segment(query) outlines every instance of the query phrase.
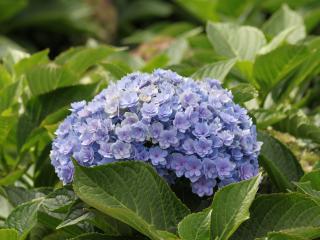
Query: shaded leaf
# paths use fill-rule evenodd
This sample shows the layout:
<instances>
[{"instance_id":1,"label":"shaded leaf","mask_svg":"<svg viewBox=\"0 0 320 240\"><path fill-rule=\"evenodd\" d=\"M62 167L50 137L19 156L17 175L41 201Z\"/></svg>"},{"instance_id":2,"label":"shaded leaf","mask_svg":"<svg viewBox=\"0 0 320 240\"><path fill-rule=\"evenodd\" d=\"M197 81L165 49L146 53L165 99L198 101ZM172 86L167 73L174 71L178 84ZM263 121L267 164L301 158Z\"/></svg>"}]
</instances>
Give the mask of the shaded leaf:
<instances>
[{"instance_id":1,"label":"shaded leaf","mask_svg":"<svg viewBox=\"0 0 320 240\"><path fill-rule=\"evenodd\" d=\"M103 68L112 74L116 79L120 79L124 76L131 72L131 69L123 64L103 63L102 64Z\"/></svg>"},{"instance_id":2,"label":"shaded leaf","mask_svg":"<svg viewBox=\"0 0 320 240\"><path fill-rule=\"evenodd\" d=\"M252 239L267 237L269 232L281 232L287 234L309 239L313 239L320 236L320 206L307 196L299 193L286 193L284 194L272 194L259 196L253 203L250 209L250 219L241 226L231 239L240 240L254 240Z\"/></svg>"},{"instance_id":3,"label":"shaded leaf","mask_svg":"<svg viewBox=\"0 0 320 240\"><path fill-rule=\"evenodd\" d=\"M82 49L78 51L73 52L71 56L69 55L65 64L66 67L71 70L75 73L79 75L85 71L90 67L100 62L105 59L112 53L116 50L115 49L111 47L105 46L100 46L96 48L88 48Z\"/></svg>"},{"instance_id":4,"label":"shaded leaf","mask_svg":"<svg viewBox=\"0 0 320 240\"><path fill-rule=\"evenodd\" d=\"M319 127L312 123L312 121L301 111L296 112L298 113L293 113L288 116L288 117L281 121L276 125L276 128L289 133L297 138L310 139L316 143L320 143L320 127Z\"/></svg>"},{"instance_id":5,"label":"shaded leaf","mask_svg":"<svg viewBox=\"0 0 320 240\"><path fill-rule=\"evenodd\" d=\"M40 200L36 200L29 202L20 205L12 211L8 217L5 222L7 227L16 229L19 233L20 237L20 239L25 239L29 233L32 228L36 225L37 221L37 212L41 204L42 200L41 198Z\"/></svg>"},{"instance_id":6,"label":"shaded leaf","mask_svg":"<svg viewBox=\"0 0 320 240\"><path fill-rule=\"evenodd\" d=\"M312 188L318 191L320 191L320 169L316 170L315 170L311 172L307 173L303 176L302 177L300 180L300 182L310 182Z\"/></svg>"},{"instance_id":7,"label":"shaded leaf","mask_svg":"<svg viewBox=\"0 0 320 240\"><path fill-rule=\"evenodd\" d=\"M45 64L49 63L49 59L48 56L49 50L44 50L31 55L30 57L21 59L20 61L16 63L14 67L15 71L16 74L19 75L26 73L27 71L36 66L41 64Z\"/></svg>"},{"instance_id":8,"label":"shaded leaf","mask_svg":"<svg viewBox=\"0 0 320 240\"><path fill-rule=\"evenodd\" d=\"M257 97L258 97L258 92L251 84L241 83L240 83L230 89L233 95L234 102L239 103L244 103Z\"/></svg>"},{"instance_id":9,"label":"shaded leaf","mask_svg":"<svg viewBox=\"0 0 320 240\"><path fill-rule=\"evenodd\" d=\"M179 223L178 227L178 231L179 235L182 240L206 240L210 238L210 229L211 215L211 211L201 211L203 212L193 213L187 216Z\"/></svg>"},{"instance_id":10,"label":"shaded leaf","mask_svg":"<svg viewBox=\"0 0 320 240\"><path fill-rule=\"evenodd\" d=\"M33 95L37 95L45 93L64 87L68 86L73 85L79 82L79 77L66 68L58 66L51 64L47 64L49 65L38 66L29 71L26 76L29 87Z\"/></svg>"},{"instance_id":11,"label":"shaded leaf","mask_svg":"<svg viewBox=\"0 0 320 240\"><path fill-rule=\"evenodd\" d=\"M67 106L74 101L78 101L82 100L89 99L96 93L96 84L92 84L88 85L81 85L69 87L58 89L49 93L45 94L35 97L28 101L25 113L19 118L18 123L17 138L18 148L21 149L28 139L41 123L45 118L47 116L63 107Z\"/></svg>"},{"instance_id":12,"label":"shaded leaf","mask_svg":"<svg viewBox=\"0 0 320 240\"><path fill-rule=\"evenodd\" d=\"M292 181L298 181L301 177L303 175L303 171L299 163L291 151L286 147L279 141L266 133L259 130L258 135L258 140L263 142L259 158L259 162L267 172L272 181L277 187L281 191L285 191L288 189L293 189Z\"/></svg>"},{"instance_id":13,"label":"shaded leaf","mask_svg":"<svg viewBox=\"0 0 320 240\"><path fill-rule=\"evenodd\" d=\"M214 196L212 205L211 222L211 239L228 240L232 235L243 222L249 219L249 208L251 204L255 197L259 184L261 180L261 173L259 175L248 180L237 183L231 184L219 190Z\"/></svg>"},{"instance_id":14,"label":"shaded leaf","mask_svg":"<svg viewBox=\"0 0 320 240\"><path fill-rule=\"evenodd\" d=\"M91 206L129 225L152 239L161 239L162 235L161 230L174 231L179 221L190 212L177 198L164 181L154 170L151 166L141 162L131 162L118 162L92 168L87 168L76 165L73 187L78 196L85 202Z\"/></svg>"},{"instance_id":15,"label":"shaded leaf","mask_svg":"<svg viewBox=\"0 0 320 240\"><path fill-rule=\"evenodd\" d=\"M258 29L253 27L247 26L238 26L226 23L207 23L207 33L208 37L216 52L221 55L230 58L237 58L241 60L254 60L255 56L261 47L265 45L266 41L264 36L262 32Z\"/></svg>"},{"instance_id":16,"label":"shaded leaf","mask_svg":"<svg viewBox=\"0 0 320 240\"><path fill-rule=\"evenodd\" d=\"M7 137L7 136L11 129L14 125L16 122L16 117L14 116L0 116L0 144L2 144L5 139L6 141Z\"/></svg>"},{"instance_id":17,"label":"shaded leaf","mask_svg":"<svg viewBox=\"0 0 320 240\"><path fill-rule=\"evenodd\" d=\"M250 112L254 115L254 116L256 120L256 124L259 129L263 129L267 128L267 127L279 122L284 119L285 119L287 115L283 111L272 109L257 109Z\"/></svg>"},{"instance_id":18,"label":"shaded leaf","mask_svg":"<svg viewBox=\"0 0 320 240\"><path fill-rule=\"evenodd\" d=\"M178 3L187 10L198 18L204 21L205 22L209 20L210 20L214 21L218 19L218 17L215 13L215 2L210 0L198 1L196 2L192 0L177 0Z\"/></svg>"},{"instance_id":19,"label":"shaded leaf","mask_svg":"<svg viewBox=\"0 0 320 240\"><path fill-rule=\"evenodd\" d=\"M202 67L195 72L191 77L195 79L199 79L210 78L216 79L222 82L229 72L234 65L236 61L236 59L229 59L231 60L227 60L215 62L211 64L208 64Z\"/></svg>"},{"instance_id":20,"label":"shaded leaf","mask_svg":"<svg viewBox=\"0 0 320 240\"><path fill-rule=\"evenodd\" d=\"M125 238L110 236L99 233L87 233L71 238L68 240L130 240L130 238Z\"/></svg>"},{"instance_id":21,"label":"shaded leaf","mask_svg":"<svg viewBox=\"0 0 320 240\"><path fill-rule=\"evenodd\" d=\"M264 24L262 28L265 33L271 35L269 36L274 36L278 34L284 30L293 27L295 27L295 31L291 32L287 39L289 43L295 43L300 40L304 38L306 35L304 24L302 16L297 13L289 8L287 5L283 5L278 11L274 13L270 19L266 22Z\"/></svg>"},{"instance_id":22,"label":"shaded leaf","mask_svg":"<svg viewBox=\"0 0 320 240\"><path fill-rule=\"evenodd\" d=\"M0 229L0 239L7 240L18 240L18 232L14 229Z\"/></svg>"},{"instance_id":23,"label":"shaded leaf","mask_svg":"<svg viewBox=\"0 0 320 240\"><path fill-rule=\"evenodd\" d=\"M259 55L255 61L253 70L255 79L262 91L266 93L270 90L277 84L286 77L298 66L302 63L307 56L308 52L306 48L302 46L292 45L284 45L264 55Z\"/></svg>"},{"instance_id":24,"label":"shaded leaf","mask_svg":"<svg viewBox=\"0 0 320 240\"><path fill-rule=\"evenodd\" d=\"M0 187L1 185L4 186L10 185L12 184L19 179L23 175L26 170L22 168L21 169L17 169L12 171L13 172L10 172L5 176L0 179Z\"/></svg>"},{"instance_id":25,"label":"shaded leaf","mask_svg":"<svg viewBox=\"0 0 320 240\"><path fill-rule=\"evenodd\" d=\"M11 106L15 103L15 100L18 94L20 86L20 81L17 81L5 87L0 90L0 113Z\"/></svg>"}]
</instances>

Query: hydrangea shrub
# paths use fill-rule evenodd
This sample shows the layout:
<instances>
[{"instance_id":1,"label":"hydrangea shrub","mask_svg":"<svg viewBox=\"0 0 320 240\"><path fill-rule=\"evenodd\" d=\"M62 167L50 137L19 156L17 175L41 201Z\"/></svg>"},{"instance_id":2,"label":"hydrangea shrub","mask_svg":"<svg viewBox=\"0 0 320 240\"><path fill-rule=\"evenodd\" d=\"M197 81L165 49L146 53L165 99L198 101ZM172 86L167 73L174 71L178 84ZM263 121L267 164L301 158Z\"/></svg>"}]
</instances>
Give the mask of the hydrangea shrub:
<instances>
[{"instance_id":1,"label":"hydrangea shrub","mask_svg":"<svg viewBox=\"0 0 320 240\"><path fill-rule=\"evenodd\" d=\"M172 183L178 176L190 179L192 191L200 196L211 196L215 188L250 178L258 174L258 163L257 159L261 144L256 138L256 129L245 109L233 102L231 92L222 88L218 80L206 79L198 81L180 76L173 71L159 69L150 74L136 72L128 75L117 82L111 84L90 102L81 101L71 104L71 113L62 123L57 130L50 157L56 172L60 179L66 184L72 182L74 170L72 157L81 165L89 167L119 161L137 160L148 162L156 169L158 173Z\"/></svg>"}]
</instances>

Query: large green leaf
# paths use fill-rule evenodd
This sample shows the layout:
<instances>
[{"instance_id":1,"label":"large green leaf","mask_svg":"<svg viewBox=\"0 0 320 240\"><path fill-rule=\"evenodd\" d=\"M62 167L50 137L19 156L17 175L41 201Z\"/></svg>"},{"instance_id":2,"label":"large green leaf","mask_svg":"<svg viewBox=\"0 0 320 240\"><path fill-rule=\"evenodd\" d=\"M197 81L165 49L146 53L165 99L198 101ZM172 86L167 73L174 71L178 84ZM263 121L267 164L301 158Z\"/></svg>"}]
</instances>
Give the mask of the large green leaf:
<instances>
[{"instance_id":1,"label":"large green leaf","mask_svg":"<svg viewBox=\"0 0 320 240\"><path fill-rule=\"evenodd\" d=\"M265 54L271 51L288 42L288 39L294 31L298 28L297 26L293 26L285 29L272 38L270 42L266 45L260 49L259 54Z\"/></svg>"},{"instance_id":2,"label":"large green leaf","mask_svg":"<svg viewBox=\"0 0 320 240\"><path fill-rule=\"evenodd\" d=\"M17 180L21 178L21 177L24 173L27 170L24 168L19 168L21 169L16 169L8 173L3 177L0 180L0 186L6 186L14 184Z\"/></svg>"},{"instance_id":3,"label":"large green leaf","mask_svg":"<svg viewBox=\"0 0 320 240\"><path fill-rule=\"evenodd\" d=\"M283 111L275 109L265 109L262 108L251 111L251 112L254 116L256 120L256 124L259 129L264 129L286 118L287 114Z\"/></svg>"},{"instance_id":4,"label":"large green leaf","mask_svg":"<svg viewBox=\"0 0 320 240\"><path fill-rule=\"evenodd\" d=\"M294 27L295 29L290 34L287 38L288 42L291 43L295 43L298 41L302 39L306 36L305 28L302 16L290 9L288 6L284 5L275 13L272 16L267 22L265 22L262 28L265 33L271 36L274 36L278 34L286 29Z\"/></svg>"},{"instance_id":5,"label":"large green leaf","mask_svg":"<svg viewBox=\"0 0 320 240\"><path fill-rule=\"evenodd\" d=\"M191 77L195 79L199 79L210 78L216 79L222 82L229 72L234 65L236 61L236 59L229 59L231 60L226 60L215 62L211 64L208 64L202 67L193 74L192 75Z\"/></svg>"},{"instance_id":6,"label":"large green leaf","mask_svg":"<svg viewBox=\"0 0 320 240\"><path fill-rule=\"evenodd\" d=\"M310 182L312 188L318 191L320 191L320 169L318 169L311 172L305 174L300 180L300 182Z\"/></svg>"},{"instance_id":7,"label":"large green leaf","mask_svg":"<svg viewBox=\"0 0 320 240\"><path fill-rule=\"evenodd\" d=\"M18 232L14 229L0 229L0 239L5 240L18 240Z\"/></svg>"},{"instance_id":8,"label":"large green leaf","mask_svg":"<svg viewBox=\"0 0 320 240\"><path fill-rule=\"evenodd\" d=\"M205 22L209 20L210 20L214 21L218 19L218 17L215 12L215 5L216 5L215 1L208 0L196 1L196 2L193 0L177 0L177 1L181 6L185 8L194 15Z\"/></svg>"},{"instance_id":9,"label":"large green leaf","mask_svg":"<svg viewBox=\"0 0 320 240\"><path fill-rule=\"evenodd\" d=\"M45 93L64 87L76 84L80 80L78 76L69 70L65 67L58 66L53 64L44 65L35 67L30 71L26 75L29 87L33 95L37 95Z\"/></svg>"},{"instance_id":10,"label":"large green leaf","mask_svg":"<svg viewBox=\"0 0 320 240\"><path fill-rule=\"evenodd\" d=\"M187 216L179 223L178 228L179 235L182 240L208 240L210 237L210 230L211 214L211 210L209 211L203 211L198 213L194 213Z\"/></svg>"},{"instance_id":11,"label":"large green leaf","mask_svg":"<svg viewBox=\"0 0 320 240\"><path fill-rule=\"evenodd\" d=\"M90 67L102 61L108 57L109 55L115 51L115 49L111 47L105 46L98 46L100 47L92 48L87 48L74 52L68 59L65 64L67 68L78 74L80 74L87 70Z\"/></svg>"},{"instance_id":12,"label":"large green leaf","mask_svg":"<svg viewBox=\"0 0 320 240\"><path fill-rule=\"evenodd\" d=\"M270 178L280 191L285 191L288 189L292 189L293 187L292 181L298 181L301 177L303 175L303 171L299 163L291 151L282 144L282 143L266 133L259 130L258 135L258 139L263 142L262 148L260 153L259 162L267 172Z\"/></svg>"},{"instance_id":13,"label":"large green leaf","mask_svg":"<svg viewBox=\"0 0 320 240\"><path fill-rule=\"evenodd\" d=\"M19 205L32 200L33 199L37 198L44 197L46 192L47 193L50 189L51 188L34 189L30 190L20 187L10 186L6 186L8 187L3 187L6 199L9 201L12 206L16 207Z\"/></svg>"},{"instance_id":14,"label":"large green leaf","mask_svg":"<svg viewBox=\"0 0 320 240\"><path fill-rule=\"evenodd\" d=\"M73 238L68 239L71 240L129 240L131 239L127 237L123 238L121 237L117 237L109 236L104 234L98 233L86 233L77 236ZM132 240L134 240L133 238Z\"/></svg>"},{"instance_id":15,"label":"large green leaf","mask_svg":"<svg viewBox=\"0 0 320 240\"><path fill-rule=\"evenodd\" d=\"M170 45L170 46L166 51L167 56L168 54L168 60L169 58L168 64L171 65L180 63L184 56L188 50L189 47L188 42L185 38L179 38Z\"/></svg>"},{"instance_id":16,"label":"large green leaf","mask_svg":"<svg viewBox=\"0 0 320 240\"><path fill-rule=\"evenodd\" d=\"M262 91L266 93L269 91L277 84L291 73L295 68L301 64L308 55L308 51L305 47L296 45L284 45L264 55L259 55L256 60L254 64L254 77L256 81L260 87Z\"/></svg>"},{"instance_id":17,"label":"large green leaf","mask_svg":"<svg viewBox=\"0 0 320 240\"><path fill-rule=\"evenodd\" d=\"M307 45L309 52L308 56L297 70L297 72L293 78L289 81L287 85L280 93L281 99L286 100L288 96L289 96L293 89L297 89L299 88L309 80L318 75L320 71L319 64L320 66L320 38L316 38L308 42Z\"/></svg>"},{"instance_id":18,"label":"large green leaf","mask_svg":"<svg viewBox=\"0 0 320 240\"><path fill-rule=\"evenodd\" d=\"M14 68L17 75L25 74L27 71L36 66L41 64L45 64L49 63L49 59L48 56L49 50L44 50L34 54L29 57L21 59L20 61L15 64ZM45 81L44 79L43 81Z\"/></svg>"},{"instance_id":19,"label":"large green leaf","mask_svg":"<svg viewBox=\"0 0 320 240\"><path fill-rule=\"evenodd\" d=\"M75 167L75 173L73 186L76 193L82 200L91 206L129 225L152 239L158 240L162 239L163 235L162 231L167 231L174 232L179 221L190 212L173 193L165 182L154 170L151 166L141 162L131 162L120 162L92 168L87 168L77 165Z\"/></svg>"},{"instance_id":20,"label":"large green leaf","mask_svg":"<svg viewBox=\"0 0 320 240\"><path fill-rule=\"evenodd\" d=\"M8 134L13 126L16 122L16 117L14 116L0 116L0 144L2 144L4 140L6 140Z\"/></svg>"},{"instance_id":21,"label":"large green leaf","mask_svg":"<svg viewBox=\"0 0 320 240\"><path fill-rule=\"evenodd\" d=\"M20 85L20 81L17 81L5 87L0 90L0 113L11 106L15 101L17 97L19 91Z\"/></svg>"},{"instance_id":22,"label":"large green leaf","mask_svg":"<svg viewBox=\"0 0 320 240\"><path fill-rule=\"evenodd\" d=\"M232 235L243 222L250 218L249 209L251 204L255 197L259 184L261 180L261 174L248 180L233 184L228 185L217 192L214 197L212 205L211 222L211 239L220 240L225 240L229 239Z\"/></svg>"},{"instance_id":23,"label":"large green leaf","mask_svg":"<svg viewBox=\"0 0 320 240\"><path fill-rule=\"evenodd\" d=\"M303 193L309 196L316 202L320 205L320 191L314 189L311 182L309 181L305 182L297 182L293 183L297 186L297 189L298 191Z\"/></svg>"},{"instance_id":24,"label":"large green leaf","mask_svg":"<svg viewBox=\"0 0 320 240\"><path fill-rule=\"evenodd\" d=\"M0 22L1 22L8 19L12 17L20 11L26 6L28 1L26 0L18 0L14 1L8 0L3 0L1 1L0 2Z\"/></svg>"},{"instance_id":25,"label":"large green leaf","mask_svg":"<svg viewBox=\"0 0 320 240\"><path fill-rule=\"evenodd\" d=\"M309 139L317 143L320 143L320 127L316 126L302 111L298 111L297 113L293 113L288 116L288 117L281 121L276 125L276 128L280 129L282 131L287 132L294 136L298 138Z\"/></svg>"},{"instance_id":26,"label":"large green leaf","mask_svg":"<svg viewBox=\"0 0 320 240\"><path fill-rule=\"evenodd\" d=\"M36 200L29 202L25 203L19 206L12 211L6 220L6 225L7 227L16 229L19 233L20 237L20 239L25 239L29 233L32 228L36 225L37 221L37 212L42 202L42 199L38 199L40 200Z\"/></svg>"},{"instance_id":27,"label":"large green leaf","mask_svg":"<svg viewBox=\"0 0 320 240\"><path fill-rule=\"evenodd\" d=\"M237 58L241 60L247 60L254 61L256 54L260 48L266 44L266 40L262 32L258 29L253 27L247 26L238 26L226 23L208 23L206 28L208 37L216 52L221 55L230 58Z\"/></svg>"},{"instance_id":28,"label":"large green leaf","mask_svg":"<svg viewBox=\"0 0 320 240\"><path fill-rule=\"evenodd\" d=\"M269 234L268 232L268 237L266 238L262 238L265 240L308 240L308 239L298 235L298 236L294 234L278 232L270 232Z\"/></svg>"},{"instance_id":29,"label":"large green leaf","mask_svg":"<svg viewBox=\"0 0 320 240\"><path fill-rule=\"evenodd\" d=\"M234 102L239 103L244 103L257 97L258 97L258 92L251 84L241 83L229 89L233 92L232 93L234 98Z\"/></svg>"},{"instance_id":30,"label":"large green leaf","mask_svg":"<svg viewBox=\"0 0 320 240\"><path fill-rule=\"evenodd\" d=\"M96 92L96 84L91 84L89 85L81 85L69 87L58 89L49 93L45 94L35 97L28 101L25 113L20 117L18 121L17 140L18 144L18 148L21 148L26 142L28 138L35 129L40 126L41 122L50 114L66 106L75 101L85 100L93 97Z\"/></svg>"},{"instance_id":31,"label":"large green leaf","mask_svg":"<svg viewBox=\"0 0 320 240\"><path fill-rule=\"evenodd\" d=\"M310 239L314 239L320 236L320 206L307 196L299 193L287 193L285 194L272 194L259 196L253 203L250 209L250 214L251 216L249 220L243 224L233 236L232 239L237 240L252 240L259 238L267 237L269 232L280 232Z\"/></svg>"},{"instance_id":32,"label":"large green leaf","mask_svg":"<svg viewBox=\"0 0 320 240\"><path fill-rule=\"evenodd\" d=\"M11 83L12 83L13 80L10 74L6 68L2 65L0 63L0 90L5 87ZM1 46L0 48L1 50Z\"/></svg>"}]
</instances>

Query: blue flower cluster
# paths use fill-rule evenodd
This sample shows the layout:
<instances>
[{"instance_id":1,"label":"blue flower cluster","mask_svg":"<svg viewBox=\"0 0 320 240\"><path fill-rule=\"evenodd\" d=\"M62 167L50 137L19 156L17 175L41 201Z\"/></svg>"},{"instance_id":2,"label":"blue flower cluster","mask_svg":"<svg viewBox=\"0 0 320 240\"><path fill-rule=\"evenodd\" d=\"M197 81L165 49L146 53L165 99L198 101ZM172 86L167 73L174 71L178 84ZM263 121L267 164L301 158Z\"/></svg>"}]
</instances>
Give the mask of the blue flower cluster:
<instances>
[{"instance_id":1,"label":"blue flower cluster","mask_svg":"<svg viewBox=\"0 0 320 240\"><path fill-rule=\"evenodd\" d=\"M230 183L250 178L258 173L258 164L257 157L259 153L261 143L256 141L256 130L246 110L233 102L231 93L223 88L217 80L207 79L197 82L190 78L185 78L171 71L158 69L151 74L141 73L132 73L113 83L99 94L90 102L77 102L72 104L71 113L57 129L50 156L53 165L60 179L65 183L70 183L73 178L74 168L71 157L84 166L92 166L104 164L116 161L137 160L148 162L157 170L160 175L171 181L176 177L184 177L190 180L193 192L201 196L211 196L215 187L220 187Z\"/></svg>"}]
</instances>

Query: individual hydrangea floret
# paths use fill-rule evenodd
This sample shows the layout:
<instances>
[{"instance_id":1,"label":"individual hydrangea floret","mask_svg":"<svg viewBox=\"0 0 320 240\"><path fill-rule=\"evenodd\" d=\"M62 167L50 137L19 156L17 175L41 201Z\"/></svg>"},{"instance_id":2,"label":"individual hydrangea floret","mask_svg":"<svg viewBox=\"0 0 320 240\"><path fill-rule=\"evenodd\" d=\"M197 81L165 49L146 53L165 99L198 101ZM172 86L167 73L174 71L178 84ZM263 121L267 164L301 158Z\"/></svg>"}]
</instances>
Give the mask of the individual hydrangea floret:
<instances>
[{"instance_id":1,"label":"individual hydrangea floret","mask_svg":"<svg viewBox=\"0 0 320 240\"><path fill-rule=\"evenodd\" d=\"M134 160L147 162L153 166L159 174L172 183L174 178L181 177L189 179L193 192L201 196L210 196L218 188L230 183L248 179L258 174L258 163L257 159L261 144L256 138L256 130L246 110L233 102L231 92L222 88L218 80L206 79L197 82L190 78L185 78L171 71L158 69L151 74L139 73L133 73L124 77L101 92L90 102L81 101L71 104L71 113L61 124L56 132L57 137L53 142L51 154L51 160L57 174L65 184L72 182L74 171L74 167L71 159L73 158L80 164L87 167L105 164L116 161L125 161Z\"/></svg>"}]
</instances>

